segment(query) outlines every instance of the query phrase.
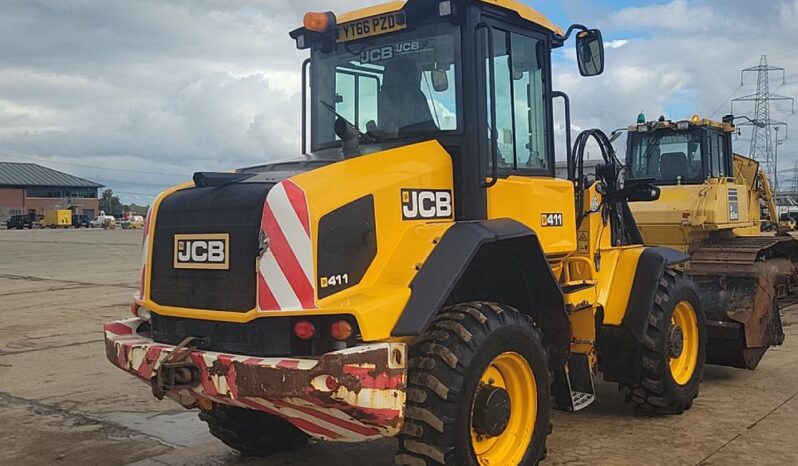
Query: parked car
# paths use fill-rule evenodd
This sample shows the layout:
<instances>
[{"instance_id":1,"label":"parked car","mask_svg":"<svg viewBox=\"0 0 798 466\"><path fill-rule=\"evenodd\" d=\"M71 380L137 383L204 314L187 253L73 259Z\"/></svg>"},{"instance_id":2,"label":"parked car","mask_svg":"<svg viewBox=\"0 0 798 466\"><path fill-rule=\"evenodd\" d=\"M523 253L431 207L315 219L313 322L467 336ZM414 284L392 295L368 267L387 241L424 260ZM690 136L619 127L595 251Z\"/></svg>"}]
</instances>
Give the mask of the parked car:
<instances>
[{"instance_id":1,"label":"parked car","mask_svg":"<svg viewBox=\"0 0 798 466\"><path fill-rule=\"evenodd\" d=\"M97 228L114 229L116 225L116 222L114 217L110 215L106 215L104 211L100 211L100 214L96 217L90 222L90 227Z\"/></svg>"},{"instance_id":2,"label":"parked car","mask_svg":"<svg viewBox=\"0 0 798 466\"><path fill-rule=\"evenodd\" d=\"M121 223L123 229L140 229L144 227L145 221L144 217L140 215L131 215L128 220Z\"/></svg>"},{"instance_id":3,"label":"parked car","mask_svg":"<svg viewBox=\"0 0 798 466\"><path fill-rule=\"evenodd\" d=\"M7 229L21 229L25 228L32 229L33 227L33 222L29 215L15 215L10 217L7 221Z\"/></svg>"},{"instance_id":4,"label":"parked car","mask_svg":"<svg viewBox=\"0 0 798 466\"><path fill-rule=\"evenodd\" d=\"M90 227L90 221L87 215L72 215L72 227L77 228L83 227L88 228Z\"/></svg>"}]
</instances>

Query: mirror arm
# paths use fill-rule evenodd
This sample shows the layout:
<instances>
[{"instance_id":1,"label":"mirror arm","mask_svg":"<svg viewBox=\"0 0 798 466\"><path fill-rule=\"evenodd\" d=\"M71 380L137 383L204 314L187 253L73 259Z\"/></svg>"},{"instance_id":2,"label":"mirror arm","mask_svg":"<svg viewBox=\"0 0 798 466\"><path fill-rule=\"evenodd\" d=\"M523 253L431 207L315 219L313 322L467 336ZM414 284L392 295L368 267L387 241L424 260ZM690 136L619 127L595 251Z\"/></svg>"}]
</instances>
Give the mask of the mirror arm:
<instances>
[{"instance_id":1,"label":"mirror arm","mask_svg":"<svg viewBox=\"0 0 798 466\"><path fill-rule=\"evenodd\" d=\"M612 143L619 138L621 134L625 131L629 131L628 130L627 128L619 128L615 130L610 134L610 143Z\"/></svg>"},{"instance_id":2,"label":"mirror arm","mask_svg":"<svg viewBox=\"0 0 798 466\"><path fill-rule=\"evenodd\" d=\"M588 29L587 27L581 24L572 24L568 29L566 33L562 38L562 42L566 42L570 37L574 30L585 31L589 30Z\"/></svg>"}]
</instances>

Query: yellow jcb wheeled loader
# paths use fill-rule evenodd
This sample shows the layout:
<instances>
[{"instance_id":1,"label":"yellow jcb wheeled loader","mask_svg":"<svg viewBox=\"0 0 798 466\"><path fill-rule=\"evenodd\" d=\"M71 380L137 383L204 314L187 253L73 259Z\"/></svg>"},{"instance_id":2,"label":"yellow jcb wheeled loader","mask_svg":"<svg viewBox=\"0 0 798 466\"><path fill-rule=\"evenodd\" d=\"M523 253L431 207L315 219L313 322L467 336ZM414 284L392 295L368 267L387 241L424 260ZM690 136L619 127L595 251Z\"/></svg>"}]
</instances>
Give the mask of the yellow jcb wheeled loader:
<instances>
[{"instance_id":1,"label":"yellow jcb wheeled loader","mask_svg":"<svg viewBox=\"0 0 798 466\"><path fill-rule=\"evenodd\" d=\"M731 135L735 132L734 117L729 115L720 122L694 117L690 120L676 122L663 119L648 123L643 116L639 123L628 128L626 165L628 176L634 179L653 179L662 191L658 202L630 204L646 245L663 245L690 253L688 271L697 284L708 323L707 363L755 369L768 348L782 343L784 338L779 308L793 294L798 266L798 240L786 234L781 226L769 181L757 162L733 153ZM771 224L780 225L780 235L761 236L761 219L763 208Z\"/></svg>"},{"instance_id":2,"label":"yellow jcb wheeled loader","mask_svg":"<svg viewBox=\"0 0 798 466\"><path fill-rule=\"evenodd\" d=\"M575 33L579 69L587 77L604 71L601 32L576 25L564 31L529 6L510 0L417 0L392 2L345 14L311 13L291 36L310 56L303 70L310 152L298 158L241 169L233 173L197 172L191 181L159 194L146 221L141 285L131 309L136 317L104 325L108 360L147 383L157 398L169 397L188 408L198 408L213 435L243 453L262 455L302 445L308 437L349 443L397 435L400 443L395 462L408 465L526 465L538 463L544 453L552 405L575 412L594 401L593 376L601 370L605 379L619 383L636 407L654 413L683 413L696 397L704 363L705 321L694 283L673 267L688 258L682 251L643 246L626 201L657 199L657 187L641 184L618 189L618 167L605 134L594 130L579 137L570 180L555 179L553 99L568 97L551 89L551 53ZM592 137L601 143L606 161L598 178L581 176L585 140Z\"/></svg>"}]
</instances>

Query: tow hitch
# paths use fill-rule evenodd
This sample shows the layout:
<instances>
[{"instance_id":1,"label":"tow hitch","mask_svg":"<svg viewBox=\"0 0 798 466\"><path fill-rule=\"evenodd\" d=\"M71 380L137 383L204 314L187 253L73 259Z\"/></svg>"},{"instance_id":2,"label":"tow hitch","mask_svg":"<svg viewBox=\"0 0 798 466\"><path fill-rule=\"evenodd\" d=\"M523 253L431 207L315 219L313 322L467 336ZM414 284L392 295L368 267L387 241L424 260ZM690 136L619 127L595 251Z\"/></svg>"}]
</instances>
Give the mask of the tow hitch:
<instances>
[{"instance_id":1,"label":"tow hitch","mask_svg":"<svg viewBox=\"0 0 798 466\"><path fill-rule=\"evenodd\" d=\"M184 339L162 362L156 371L152 379L152 391L154 396L161 401L165 397L165 391L185 389L190 389L196 386L200 383L200 368L195 364L187 359L193 348L192 342L195 338L189 336Z\"/></svg>"}]
</instances>

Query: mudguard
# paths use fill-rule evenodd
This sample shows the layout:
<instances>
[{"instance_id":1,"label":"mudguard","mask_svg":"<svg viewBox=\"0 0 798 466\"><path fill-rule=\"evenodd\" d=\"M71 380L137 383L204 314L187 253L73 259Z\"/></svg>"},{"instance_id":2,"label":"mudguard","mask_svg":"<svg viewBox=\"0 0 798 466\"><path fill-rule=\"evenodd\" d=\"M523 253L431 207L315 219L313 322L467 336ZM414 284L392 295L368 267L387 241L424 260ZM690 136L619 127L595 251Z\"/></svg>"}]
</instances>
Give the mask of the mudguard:
<instances>
[{"instance_id":1,"label":"mudguard","mask_svg":"<svg viewBox=\"0 0 798 466\"><path fill-rule=\"evenodd\" d=\"M628 384L637 383L642 375L638 348L644 337L648 320L652 311L659 282L666 268L687 261L689 256L673 249L662 247L651 247L646 249L639 255L624 315L619 325L604 325L600 327L597 349L599 358L599 368L603 375L604 380Z\"/></svg>"},{"instance_id":2,"label":"mudguard","mask_svg":"<svg viewBox=\"0 0 798 466\"><path fill-rule=\"evenodd\" d=\"M634 279L622 325L634 338L636 342L641 342L644 336L649 316L652 310L659 281L662 277L666 267L686 262L689 258L688 254L666 247L650 247L643 251L639 258Z\"/></svg>"},{"instance_id":3,"label":"mudguard","mask_svg":"<svg viewBox=\"0 0 798 466\"><path fill-rule=\"evenodd\" d=\"M412 295L391 334L396 337L419 336L424 332L442 307L460 302L475 301L493 301L508 305L532 317L543 332L544 344L550 349L552 368L562 364L567 357L570 343L570 329L562 292L549 266L537 236L532 229L510 218L470 222L459 222L447 230L411 283Z\"/></svg>"}]
</instances>

